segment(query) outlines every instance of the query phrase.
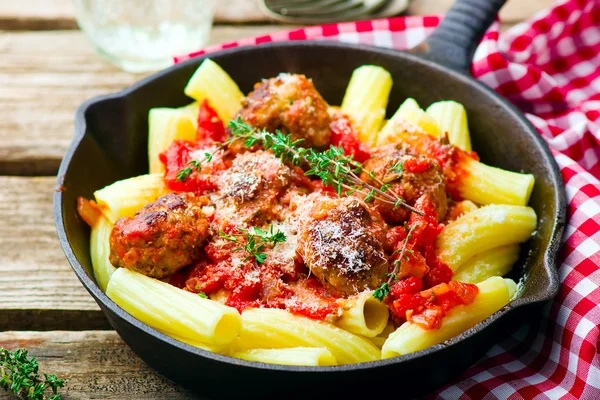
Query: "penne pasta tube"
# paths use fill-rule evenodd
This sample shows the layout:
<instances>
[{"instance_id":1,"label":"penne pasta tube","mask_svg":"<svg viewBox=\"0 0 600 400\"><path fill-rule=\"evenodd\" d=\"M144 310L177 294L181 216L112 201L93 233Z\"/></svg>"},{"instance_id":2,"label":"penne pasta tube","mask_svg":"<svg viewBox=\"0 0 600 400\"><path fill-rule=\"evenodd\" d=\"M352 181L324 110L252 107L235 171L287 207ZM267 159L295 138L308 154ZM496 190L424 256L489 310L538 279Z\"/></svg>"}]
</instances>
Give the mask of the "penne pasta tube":
<instances>
[{"instance_id":1,"label":"penne pasta tube","mask_svg":"<svg viewBox=\"0 0 600 400\"><path fill-rule=\"evenodd\" d=\"M450 143L466 151L472 150L466 110L462 104L454 101L441 101L431 104L425 112L435 120L439 128L440 134L447 133L448 137Z\"/></svg>"},{"instance_id":2,"label":"penne pasta tube","mask_svg":"<svg viewBox=\"0 0 600 400\"><path fill-rule=\"evenodd\" d=\"M131 315L150 326L167 334L207 344L220 346L229 344L236 338L241 328L241 318L237 310L208 299L204 299L198 296L175 287L169 284L120 267L111 277L106 292L109 298Z\"/></svg>"},{"instance_id":3,"label":"penne pasta tube","mask_svg":"<svg viewBox=\"0 0 600 400\"><path fill-rule=\"evenodd\" d=\"M338 364L344 364L355 363L380 359L380 350L369 341L326 322L314 320L304 317L294 315L286 311L277 309L249 309L242 313L243 324L239 337L235 344L236 348L242 349L307 347L326 348L332 353Z\"/></svg>"},{"instance_id":4,"label":"penne pasta tube","mask_svg":"<svg viewBox=\"0 0 600 400\"><path fill-rule=\"evenodd\" d=\"M458 182L458 193L464 198L483 205L490 204L507 204L524 206L528 203L535 181L534 175L528 174L523 174L489 166L485 164L470 158L466 158L462 166L466 173L464 177Z\"/></svg>"},{"instance_id":5,"label":"penne pasta tube","mask_svg":"<svg viewBox=\"0 0 600 400\"><path fill-rule=\"evenodd\" d=\"M392 117L385 125L378 135L378 144L396 143L399 142L399 138L396 138L396 133L411 130L417 130L431 135L437 137L441 134L435 119L422 110L414 98L409 98L405 100Z\"/></svg>"},{"instance_id":6,"label":"penne pasta tube","mask_svg":"<svg viewBox=\"0 0 600 400\"><path fill-rule=\"evenodd\" d=\"M452 279L457 281L476 284L485 280L493 276L503 276L510 272L514 263L518 260L520 249L518 244L511 244L503 246L497 247L477 254L469 259L459 267Z\"/></svg>"},{"instance_id":7,"label":"penne pasta tube","mask_svg":"<svg viewBox=\"0 0 600 400\"><path fill-rule=\"evenodd\" d=\"M337 361L330 351L325 348L296 347L294 348L270 349L251 349L238 351L232 354L233 357L243 359L249 361L253 361L274 364L308 366L332 366L337 365Z\"/></svg>"},{"instance_id":8,"label":"penne pasta tube","mask_svg":"<svg viewBox=\"0 0 600 400\"><path fill-rule=\"evenodd\" d=\"M410 322L405 322L396 331L392 333L382 347L382 358L389 358L418 351L443 342L467 330L496 312L506 305L510 301L508 280L498 277L492 277L478 284L479 292L471 304L465 305L459 305L449 310L442 320L440 329L424 329L418 325Z\"/></svg>"},{"instance_id":9,"label":"penne pasta tube","mask_svg":"<svg viewBox=\"0 0 600 400\"><path fill-rule=\"evenodd\" d=\"M536 229L537 219L535 212L532 208L524 206L500 205L488 205L466 214L446 225L437 238L436 245L436 253L453 271L457 271L466 261L475 255L500 246L520 243L528 240Z\"/></svg>"},{"instance_id":10,"label":"penne pasta tube","mask_svg":"<svg viewBox=\"0 0 600 400\"><path fill-rule=\"evenodd\" d=\"M193 122L190 112L182 111L178 109L166 108L154 108L149 111L148 119L149 129L148 148L149 166L150 174L161 174L165 172L165 168L159 158L159 154L165 151L176 140L186 140L193 141L196 137L196 127Z\"/></svg>"},{"instance_id":11,"label":"penne pasta tube","mask_svg":"<svg viewBox=\"0 0 600 400\"><path fill-rule=\"evenodd\" d=\"M110 248L109 239L113 224L104 217L100 217L94 226L92 227L90 239L90 244L91 258L94 275L96 282L103 292L105 292L109 281L116 269L109 261Z\"/></svg>"},{"instance_id":12,"label":"penne pasta tube","mask_svg":"<svg viewBox=\"0 0 600 400\"><path fill-rule=\"evenodd\" d=\"M235 82L218 64L209 59L205 59L197 69L184 89L184 93L199 102L205 99L208 99L210 106L214 108L225 127L228 123L241 108L241 102L244 96Z\"/></svg>"},{"instance_id":13,"label":"penne pasta tube","mask_svg":"<svg viewBox=\"0 0 600 400\"><path fill-rule=\"evenodd\" d=\"M342 112L350 116L352 122L357 131L360 140L365 143L372 145L376 142L376 136L382 125L385 116L388 99L392 84L392 77L388 71L378 66L370 65L364 65L354 70L344 96L341 107Z\"/></svg>"},{"instance_id":14,"label":"penne pasta tube","mask_svg":"<svg viewBox=\"0 0 600 400\"><path fill-rule=\"evenodd\" d=\"M121 180L94 192L96 201L109 221L114 224L119 218L126 217L131 217L138 211L146 205L151 203L169 192L164 182L164 177L160 174L149 174Z\"/></svg>"},{"instance_id":15,"label":"penne pasta tube","mask_svg":"<svg viewBox=\"0 0 600 400\"><path fill-rule=\"evenodd\" d=\"M367 291L346 300L343 306L344 311L341 318L335 322L335 325L352 333L366 337L374 337L380 334L385 328L387 324L389 316L389 312L387 306L373 297L372 291Z\"/></svg>"}]
</instances>

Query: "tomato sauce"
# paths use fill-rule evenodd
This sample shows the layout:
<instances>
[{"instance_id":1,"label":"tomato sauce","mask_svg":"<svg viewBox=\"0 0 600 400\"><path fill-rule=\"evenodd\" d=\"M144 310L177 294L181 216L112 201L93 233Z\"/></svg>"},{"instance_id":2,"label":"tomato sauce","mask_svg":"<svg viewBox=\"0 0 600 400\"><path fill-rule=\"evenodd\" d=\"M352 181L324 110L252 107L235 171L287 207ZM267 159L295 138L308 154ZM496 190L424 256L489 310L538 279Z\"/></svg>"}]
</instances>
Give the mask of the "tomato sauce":
<instances>
[{"instance_id":1,"label":"tomato sauce","mask_svg":"<svg viewBox=\"0 0 600 400\"><path fill-rule=\"evenodd\" d=\"M204 99L200 105L197 122L198 124L196 140L202 147L206 147L212 144L222 142L226 139L226 133L224 124L219 118L217 113L210 105L207 99Z\"/></svg>"},{"instance_id":2,"label":"tomato sauce","mask_svg":"<svg viewBox=\"0 0 600 400\"><path fill-rule=\"evenodd\" d=\"M442 140L426 134L420 134L402 133L402 141L407 144L418 153L435 159L440 165L444 173L446 181L446 191L451 195L454 200L460 200L462 199L459 193L459 188L461 181L467 177L469 173L463 166L466 160L471 159L478 161L480 157L474 152L466 152L455 146L448 144ZM407 168L415 168L419 169L419 166L414 165ZM404 164L405 169L408 167Z\"/></svg>"},{"instance_id":3,"label":"tomato sauce","mask_svg":"<svg viewBox=\"0 0 600 400\"><path fill-rule=\"evenodd\" d=\"M240 312L249 308L271 308L286 309L293 313L319 320L323 320L330 316L335 316L340 308L337 301L340 297L326 288L313 276L308 276L308 270L304 267L292 276L283 272L276 263L268 262L259 266L251 261L241 261L236 255L231 246L221 246L211 243L205 247L207 258L183 272L178 273L170 280L171 284L194 293L216 294L223 291L227 294L226 305L236 308Z\"/></svg>"},{"instance_id":4,"label":"tomato sauce","mask_svg":"<svg viewBox=\"0 0 600 400\"><path fill-rule=\"evenodd\" d=\"M170 283L185 290L224 298L225 304L241 311L256 307L285 309L293 313L320 320L338 316L340 308L338 300L343 297L311 275L300 259L292 270L267 257L266 263L259 264L239 253L239 245L217 240L205 244L202 260L170 277ZM387 233L385 247L390 255L390 264L399 266L395 280L391 282L390 293L385 300L396 322L410 321L426 329L439 329L443 317L454 307L472 302L477 293L477 286L450 281L454 272L435 255L435 240L445 225L439 223L435 205L427 195L422 195L413 206L423 214L412 213L404 226L391 226ZM228 164L219 153L216 145L226 139L227 131L215 112L205 100L200 106L196 142L177 140L159 157L165 166L165 181L168 187L175 191L202 193L216 188L215 177L228 168ZM458 199L457 184L467 173L459 166L466 157L477 159L476 153L467 153L427 135L408 135L404 141L419 153L435 159L441 165L446 178L447 190ZM347 116L338 113L331 119L331 145L340 146L357 161L364 162L370 157L370 149L360 141ZM403 165L404 171L417 174L426 172L431 168L430 159L410 158ZM185 180L178 179L178 174L206 151L214 153L212 162L203 162L201 171L193 168ZM313 190L331 191L330 186L324 186L316 179L311 182ZM227 234L235 233L235 227L226 225L222 228Z\"/></svg>"},{"instance_id":5,"label":"tomato sauce","mask_svg":"<svg viewBox=\"0 0 600 400\"><path fill-rule=\"evenodd\" d=\"M331 145L336 146L340 146L344 149L344 153L347 154L353 155L354 159L362 163L370 157L370 153L368 147L358 139L358 136L355 130L354 130L348 117L340 113L335 115L332 119L332 123L330 124L331 134Z\"/></svg>"},{"instance_id":6,"label":"tomato sauce","mask_svg":"<svg viewBox=\"0 0 600 400\"><path fill-rule=\"evenodd\" d=\"M438 223L437 213L434 206L428 196L422 196L415 204L415 208L423 213L422 216L416 213L411 214L407 227L396 227L389 230L387 237L388 242L396 242L394 255L391 259L400 263L399 280L391 286L390 297L387 301L391 311L395 314L396 321L400 323L407 320L417 324L425 329L439 329L443 317L455 306L472 302L478 291L476 285L451 281L453 271L435 255L435 240L445 225ZM403 259L398 258L406 243L406 249Z\"/></svg>"},{"instance_id":7,"label":"tomato sauce","mask_svg":"<svg viewBox=\"0 0 600 400\"><path fill-rule=\"evenodd\" d=\"M215 145L226 140L226 133L224 125L206 99L199 106L197 135L195 142L182 140L174 141L167 150L158 156L165 167L165 183L169 189L179 192L192 192L201 194L207 190L216 189L215 180L215 175L227 168ZM190 173L183 179L179 178L180 171L190 168ZM202 165L200 170L189 162L193 160L200 161ZM206 152L211 154L212 161L208 162Z\"/></svg>"}]
</instances>

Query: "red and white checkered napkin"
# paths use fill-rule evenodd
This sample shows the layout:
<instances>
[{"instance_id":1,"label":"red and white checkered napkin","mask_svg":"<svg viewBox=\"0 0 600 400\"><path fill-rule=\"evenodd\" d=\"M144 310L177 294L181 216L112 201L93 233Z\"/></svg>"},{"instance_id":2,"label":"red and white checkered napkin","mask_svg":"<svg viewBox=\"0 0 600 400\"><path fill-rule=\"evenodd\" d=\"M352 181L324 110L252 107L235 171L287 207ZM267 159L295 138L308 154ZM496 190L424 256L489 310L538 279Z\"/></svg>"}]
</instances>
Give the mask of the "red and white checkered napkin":
<instances>
[{"instance_id":1,"label":"red and white checkered napkin","mask_svg":"<svg viewBox=\"0 0 600 400\"><path fill-rule=\"evenodd\" d=\"M562 171L569 203L569 223L564 236L564 245L559 270L561 285L557 298L545 309L541 323L535 326L525 325L511 337L493 347L482 360L465 372L461 378L431 394L431 398L456 399L508 398L515 399L600 399L600 359L598 355L600 330L600 0L573 0L564 2L503 34L499 34L497 23L487 32L474 57L472 72L474 76L506 97L523 111L548 143ZM225 48L286 40L322 39L367 44L398 49L407 49L423 41L439 23L440 16L406 17L311 27L268 35L210 47L202 51L178 58L176 62L198 55Z\"/></svg>"}]
</instances>

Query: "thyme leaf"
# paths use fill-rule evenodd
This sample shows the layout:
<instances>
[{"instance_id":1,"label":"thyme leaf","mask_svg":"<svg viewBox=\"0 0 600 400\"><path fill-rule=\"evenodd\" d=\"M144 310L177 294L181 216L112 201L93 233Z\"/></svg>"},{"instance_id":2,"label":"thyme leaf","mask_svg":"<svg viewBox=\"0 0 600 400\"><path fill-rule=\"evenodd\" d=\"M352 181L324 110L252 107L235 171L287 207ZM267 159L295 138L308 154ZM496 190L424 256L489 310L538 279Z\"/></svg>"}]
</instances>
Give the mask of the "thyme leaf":
<instances>
[{"instance_id":1,"label":"thyme leaf","mask_svg":"<svg viewBox=\"0 0 600 400\"><path fill-rule=\"evenodd\" d=\"M410 226L410 228L404 241L404 244L399 253L398 249L391 254L393 255L400 254L394 263L394 267L391 273L387 273L382 275L382 277L388 277L388 280L380 284L373 293L373 297L380 301L382 301L390 292L390 283L398 281L398 270L401 266L403 259L410 260L406 254L408 253L414 256L413 250L407 248L408 243L411 237L413 232L417 225Z\"/></svg>"},{"instance_id":2,"label":"thyme leaf","mask_svg":"<svg viewBox=\"0 0 600 400\"><path fill-rule=\"evenodd\" d=\"M278 131L272 133L266 130L258 130L245 123L239 118L230 122L228 126L233 137L243 140L247 147L256 143L261 143L265 149L273 151L274 155L284 162L289 162L294 165L306 164L308 168L304 175L311 176L316 176L321 179L322 183L333 188L340 197L347 190L354 190L363 195L366 202L375 199L395 206L401 206L420 215L424 214L405 203L401 197L392 192L388 191L389 186L382 190L360 179L358 175L363 171L362 164L354 159L351 155L346 155L342 147L331 146L328 150L317 152L310 148L298 147L302 139L293 141L291 136ZM368 172L370 178L375 178L373 172Z\"/></svg>"},{"instance_id":3,"label":"thyme leaf","mask_svg":"<svg viewBox=\"0 0 600 400\"><path fill-rule=\"evenodd\" d=\"M66 381L52 374L44 374L43 380L39 375L39 366L35 357L28 357L28 351L25 349L18 349L11 352L0 346L0 387L17 395L20 399L41 400L60 400L62 395L58 394L58 389L65 386ZM47 394L48 388L52 394Z\"/></svg>"},{"instance_id":4,"label":"thyme leaf","mask_svg":"<svg viewBox=\"0 0 600 400\"><path fill-rule=\"evenodd\" d=\"M263 251L266 244L274 247L279 243L284 243L287 239L285 233L280 230L275 231L272 224L268 230L262 230L256 227L249 229L235 228L241 233L237 234L229 234L222 231L218 232L219 236L231 242L239 245L239 247L233 249L233 251L244 251L249 255L243 260L245 261L254 258L257 264L263 264L266 260L267 255Z\"/></svg>"}]
</instances>

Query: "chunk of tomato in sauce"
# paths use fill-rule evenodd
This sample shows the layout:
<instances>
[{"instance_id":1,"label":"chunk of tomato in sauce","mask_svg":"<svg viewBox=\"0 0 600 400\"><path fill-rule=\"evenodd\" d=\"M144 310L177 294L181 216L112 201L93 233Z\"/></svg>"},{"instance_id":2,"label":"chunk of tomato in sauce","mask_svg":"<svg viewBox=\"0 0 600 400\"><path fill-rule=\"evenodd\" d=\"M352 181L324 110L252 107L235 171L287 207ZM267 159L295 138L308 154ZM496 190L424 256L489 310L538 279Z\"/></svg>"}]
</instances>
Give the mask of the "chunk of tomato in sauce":
<instances>
[{"instance_id":1,"label":"chunk of tomato in sauce","mask_svg":"<svg viewBox=\"0 0 600 400\"><path fill-rule=\"evenodd\" d=\"M460 300L461 304L470 304L474 300L477 295L479 291L478 287L476 285L472 284L455 281L451 281L448 283L450 290L454 292Z\"/></svg>"},{"instance_id":2,"label":"chunk of tomato in sauce","mask_svg":"<svg viewBox=\"0 0 600 400\"><path fill-rule=\"evenodd\" d=\"M434 306L430 308L427 308L419 313L415 313L408 315L407 320L411 322L416 324L425 329L439 329L441 326L443 318L445 314L442 308L438 306Z\"/></svg>"},{"instance_id":3,"label":"chunk of tomato in sauce","mask_svg":"<svg viewBox=\"0 0 600 400\"><path fill-rule=\"evenodd\" d=\"M419 312L424 308L427 300L418 294L405 293L397 295L395 300L392 303L392 311L397 315L402 318L406 318L406 313L410 311L414 313Z\"/></svg>"},{"instance_id":4,"label":"chunk of tomato in sauce","mask_svg":"<svg viewBox=\"0 0 600 400\"><path fill-rule=\"evenodd\" d=\"M200 145L211 145L218 142L223 142L226 138L226 132L224 124L220 119L216 111L210 105L207 99L204 99L200 104L198 116L197 120L198 124L196 140Z\"/></svg>"},{"instance_id":5,"label":"chunk of tomato in sauce","mask_svg":"<svg viewBox=\"0 0 600 400\"><path fill-rule=\"evenodd\" d=\"M340 115L334 117L330 125L331 135L330 143L334 146L340 146L344 149L344 153L348 155L352 155L354 159L362 163L363 162L370 158L370 153L368 147L358 139L358 135L353 128L350 121L346 115Z\"/></svg>"},{"instance_id":6,"label":"chunk of tomato in sauce","mask_svg":"<svg viewBox=\"0 0 600 400\"><path fill-rule=\"evenodd\" d=\"M425 329L438 329L442 323L442 319L450 310L459 305L466 305L472 303L478 293L478 287L473 284L451 281L448 283L441 283L429 289L421 291L419 294L408 295L404 294L393 303L395 310L404 311L408 321L416 324ZM405 296L419 296L425 304L419 308L412 308L411 312L407 307L416 305L418 300L412 299L409 301L405 300Z\"/></svg>"},{"instance_id":7,"label":"chunk of tomato in sauce","mask_svg":"<svg viewBox=\"0 0 600 400\"><path fill-rule=\"evenodd\" d=\"M409 225L413 230L411 237L411 241L416 249L425 252L434 248L436 239L443 229L444 225L439 223L435 206L428 195L423 195L417 199L414 206L417 210L421 211L423 215L412 213L409 220Z\"/></svg>"},{"instance_id":8,"label":"chunk of tomato in sauce","mask_svg":"<svg viewBox=\"0 0 600 400\"><path fill-rule=\"evenodd\" d=\"M423 173L427 171L431 168L431 163L432 163L429 159L425 158L419 158L413 157L408 159L403 163L403 167L406 172L413 173Z\"/></svg>"},{"instance_id":9,"label":"chunk of tomato in sauce","mask_svg":"<svg viewBox=\"0 0 600 400\"><path fill-rule=\"evenodd\" d=\"M453 271L444 263L438 260L434 262L427 262L430 268L427 274L423 278L423 282L425 287L429 288L433 287L442 283L449 283L453 275Z\"/></svg>"},{"instance_id":10,"label":"chunk of tomato in sauce","mask_svg":"<svg viewBox=\"0 0 600 400\"><path fill-rule=\"evenodd\" d=\"M391 293L394 298L398 298L402 294L413 294L417 293L421 291L423 286L422 279L412 276L405 279L401 280L394 284L391 288Z\"/></svg>"},{"instance_id":11,"label":"chunk of tomato in sauce","mask_svg":"<svg viewBox=\"0 0 600 400\"><path fill-rule=\"evenodd\" d=\"M168 188L177 192L189 192L202 193L210 189L216 189L215 178L215 172L221 171L226 169L224 162L218 155L214 155L212 161L208 163L204 154L203 147L197 143L183 140L177 140L172 143L167 150L159 155L159 159L165 165L165 182ZM195 160L202 159L202 169L199 171L188 163L193 159ZM191 168L190 174L183 179L178 179L179 172L186 168Z\"/></svg>"}]
</instances>

